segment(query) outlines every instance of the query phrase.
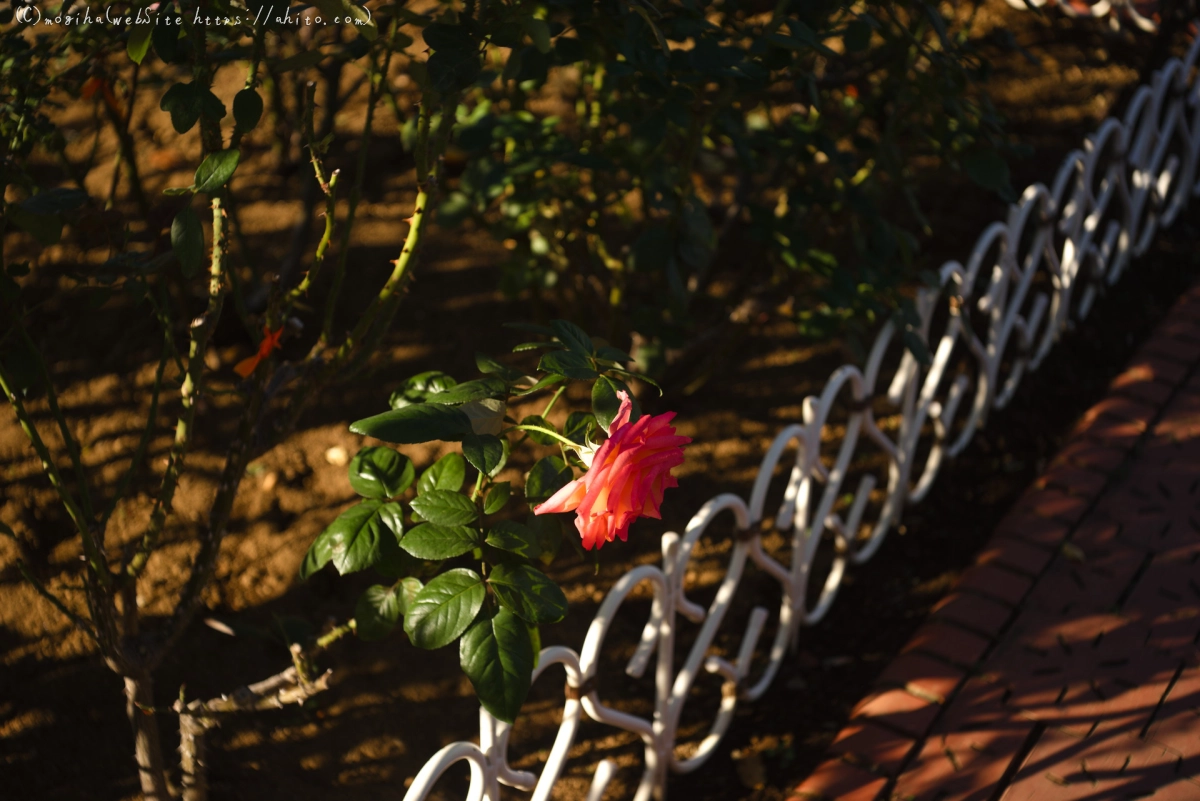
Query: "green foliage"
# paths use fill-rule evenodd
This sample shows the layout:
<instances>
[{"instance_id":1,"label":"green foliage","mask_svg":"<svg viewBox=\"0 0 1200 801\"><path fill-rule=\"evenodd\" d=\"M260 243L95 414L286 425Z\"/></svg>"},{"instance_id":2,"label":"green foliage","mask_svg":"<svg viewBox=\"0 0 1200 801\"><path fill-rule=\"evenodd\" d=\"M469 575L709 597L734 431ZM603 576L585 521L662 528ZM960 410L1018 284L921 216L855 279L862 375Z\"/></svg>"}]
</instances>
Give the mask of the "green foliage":
<instances>
[{"instance_id":1,"label":"green foliage","mask_svg":"<svg viewBox=\"0 0 1200 801\"><path fill-rule=\"evenodd\" d=\"M367 446L357 453L348 466L350 485L367 499L343 513L314 541L300 569L304 578L331 562L341 574L372 566L392 582L371 586L358 600L354 614L360 636L370 640L386 636L404 618L404 631L415 646L432 649L460 640L460 662L486 710L512 721L527 691L540 640L539 626L560 622L567 613L567 597L544 569L554 561L564 535L561 515L529 515L523 524L512 519L515 498L522 495L528 508L546 500L575 477L575 469L584 469L580 451L594 447L602 436L601 421L610 427L621 402L616 393L627 392L627 356L566 321L555 320L548 326L525 326L544 339L517 347L516 351L544 350L549 355L569 355L594 376L593 411L572 410L559 427L548 419L566 387L479 353L474 360L483 377L459 382L443 372L428 372L406 379L388 400L392 411L352 424L351 429L403 445L449 439L446 428L426 421L457 420L456 438L462 443L417 474L413 463L403 454L387 446ZM540 455L524 478L523 493L514 493L511 479L500 480L512 451L523 444L557 452ZM488 434L466 430L463 410L482 403L494 404L507 426ZM542 415L528 415L519 424L505 416L510 402L546 392L551 395Z\"/></svg>"}]
</instances>

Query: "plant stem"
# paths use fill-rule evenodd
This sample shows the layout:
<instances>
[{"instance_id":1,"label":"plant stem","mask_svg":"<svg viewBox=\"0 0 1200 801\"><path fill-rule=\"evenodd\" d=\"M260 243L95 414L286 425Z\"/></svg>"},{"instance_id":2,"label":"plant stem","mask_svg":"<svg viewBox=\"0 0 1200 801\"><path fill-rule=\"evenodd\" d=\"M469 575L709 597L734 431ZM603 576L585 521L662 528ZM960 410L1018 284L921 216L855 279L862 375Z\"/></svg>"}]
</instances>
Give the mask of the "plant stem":
<instances>
[{"instance_id":1,"label":"plant stem","mask_svg":"<svg viewBox=\"0 0 1200 801\"><path fill-rule=\"evenodd\" d=\"M564 384L558 388L544 409L541 415L543 419L547 418L558 400L565 391L566 385Z\"/></svg>"},{"instance_id":2,"label":"plant stem","mask_svg":"<svg viewBox=\"0 0 1200 801\"><path fill-rule=\"evenodd\" d=\"M503 434L516 430L539 433L545 435L550 436L573 449L579 449L580 445L550 429L538 426L528 425L515 425L500 432Z\"/></svg>"},{"instance_id":3,"label":"plant stem","mask_svg":"<svg viewBox=\"0 0 1200 801\"><path fill-rule=\"evenodd\" d=\"M364 126L360 139L354 183L350 193L347 214L339 241L338 262L335 269L333 283L327 300L321 338L321 342L328 343L331 339L337 302L344 280L350 246L350 239L358 205L361 199L363 182L365 177L375 109L381 94L381 87L384 83L389 69L393 49L389 46L385 51L381 70L376 56L372 56L368 75L370 82ZM392 39L396 24L394 19L388 39Z\"/></svg>"},{"instance_id":4,"label":"plant stem","mask_svg":"<svg viewBox=\"0 0 1200 801\"><path fill-rule=\"evenodd\" d=\"M46 389L48 405L52 415L56 421L75 472L82 511L89 523L93 518L90 492L83 466L80 446L71 431L58 403L57 394L53 386L48 367L42 354L33 341L23 323L18 318L17 329L22 340L30 353L34 354Z\"/></svg>"},{"instance_id":5,"label":"plant stem","mask_svg":"<svg viewBox=\"0 0 1200 801\"><path fill-rule=\"evenodd\" d=\"M178 484L185 456L191 443L197 401L202 391L206 352L209 338L221 314L224 297L225 250L226 246L225 217L220 196L215 196L212 201L213 219L213 237L208 302L207 309L203 316L192 321L188 364L181 388L182 409L176 425L175 439L168 458L168 464L151 514L150 523L137 550L125 566L126 576L136 577L144 567L161 533Z\"/></svg>"}]
</instances>

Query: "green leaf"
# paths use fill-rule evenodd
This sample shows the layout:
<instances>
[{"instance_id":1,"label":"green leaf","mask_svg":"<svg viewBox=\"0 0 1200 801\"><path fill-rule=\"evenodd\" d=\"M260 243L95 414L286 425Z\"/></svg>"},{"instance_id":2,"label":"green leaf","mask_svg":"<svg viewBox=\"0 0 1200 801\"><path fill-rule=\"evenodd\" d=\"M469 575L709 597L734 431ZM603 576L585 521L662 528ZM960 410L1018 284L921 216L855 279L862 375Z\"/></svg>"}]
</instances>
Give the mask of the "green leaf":
<instances>
[{"instance_id":1,"label":"green leaf","mask_svg":"<svg viewBox=\"0 0 1200 801\"><path fill-rule=\"evenodd\" d=\"M464 437L462 445L463 454L469 463L486 476L492 476L502 467L505 455L502 439L493 435L480 435L472 434Z\"/></svg>"},{"instance_id":2,"label":"green leaf","mask_svg":"<svg viewBox=\"0 0 1200 801\"><path fill-rule=\"evenodd\" d=\"M226 115L226 109L222 101L210 90L204 88L200 95L200 103L201 115L215 121L223 119Z\"/></svg>"},{"instance_id":3,"label":"green leaf","mask_svg":"<svg viewBox=\"0 0 1200 801\"><path fill-rule=\"evenodd\" d=\"M583 329L571 322L562 320L553 320L551 326L555 335L569 350L584 356L590 356L594 354L594 347L590 337Z\"/></svg>"},{"instance_id":4,"label":"green leaf","mask_svg":"<svg viewBox=\"0 0 1200 801\"><path fill-rule=\"evenodd\" d=\"M505 381L499 378L486 378L464 382L442 392L431 394L426 397L426 402L445 405L458 405L483 399L494 399L504 397L507 393L507 385Z\"/></svg>"},{"instance_id":5,"label":"green leaf","mask_svg":"<svg viewBox=\"0 0 1200 801\"><path fill-rule=\"evenodd\" d=\"M203 230L199 218L190 205L180 210L173 219L170 233L172 249L180 264L181 269L185 277L192 278L198 273L203 263L205 255L204 250L205 246Z\"/></svg>"},{"instance_id":6,"label":"green leaf","mask_svg":"<svg viewBox=\"0 0 1200 801\"><path fill-rule=\"evenodd\" d=\"M389 399L389 408L396 409L423 402L431 394L445 391L457 385L456 379L440 371L429 371L409 378L400 389L393 393Z\"/></svg>"},{"instance_id":7,"label":"green leaf","mask_svg":"<svg viewBox=\"0 0 1200 801\"><path fill-rule=\"evenodd\" d=\"M307 551L300 567L299 574L300 580L305 580L320 570L333 558L333 544L332 535L328 529L318 536Z\"/></svg>"},{"instance_id":8,"label":"green leaf","mask_svg":"<svg viewBox=\"0 0 1200 801\"><path fill-rule=\"evenodd\" d=\"M531 505L545 501L573 479L573 472L559 456L548 456L536 462L530 471L526 480L525 494L527 500Z\"/></svg>"},{"instance_id":9,"label":"green leaf","mask_svg":"<svg viewBox=\"0 0 1200 801\"><path fill-rule=\"evenodd\" d=\"M160 11L152 28L152 39L154 48L159 57L166 63L178 63L187 59L180 42L180 33L182 29L179 23L180 18L177 14Z\"/></svg>"},{"instance_id":10,"label":"green leaf","mask_svg":"<svg viewBox=\"0 0 1200 801\"><path fill-rule=\"evenodd\" d=\"M598 423L606 433L610 432L611 425L619 411L620 401L617 395L618 388L612 380L605 376L601 376L594 384L592 390L592 409Z\"/></svg>"},{"instance_id":11,"label":"green leaf","mask_svg":"<svg viewBox=\"0 0 1200 801\"><path fill-rule=\"evenodd\" d=\"M565 617L568 607L567 599L560 588L542 572L526 564L500 564L495 567L487 580L501 604L528 622L535 624L558 622Z\"/></svg>"},{"instance_id":12,"label":"green leaf","mask_svg":"<svg viewBox=\"0 0 1200 801\"><path fill-rule=\"evenodd\" d=\"M406 578L390 587L375 585L368 588L358 599L355 610L356 635L364 640L378 640L390 634L399 620L407 611L413 599L422 589L421 582L414 578Z\"/></svg>"},{"instance_id":13,"label":"green leaf","mask_svg":"<svg viewBox=\"0 0 1200 801\"><path fill-rule=\"evenodd\" d=\"M553 373L570 379L585 380L596 378L598 374L593 367L588 357L574 351L555 351L543 355L538 366L539 371Z\"/></svg>"},{"instance_id":14,"label":"green leaf","mask_svg":"<svg viewBox=\"0 0 1200 801\"><path fill-rule=\"evenodd\" d=\"M201 116L202 100L200 89L193 83L176 83L170 87L160 100L160 109L169 112L173 126L178 133L185 133L195 126Z\"/></svg>"},{"instance_id":15,"label":"green leaf","mask_svg":"<svg viewBox=\"0 0 1200 801\"><path fill-rule=\"evenodd\" d=\"M456 441L472 431L470 419L459 409L439 404L421 404L407 406L355 422L349 427L352 432L369 436L388 442L400 444L415 444L435 440Z\"/></svg>"},{"instance_id":16,"label":"green leaf","mask_svg":"<svg viewBox=\"0 0 1200 801\"><path fill-rule=\"evenodd\" d=\"M126 48L128 56L136 63L140 65L149 49L154 26L150 24L139 24L133 26L130 30Z\"/></svg>"},{"instance_id":17,"label":"green leaf","mask_svg":"<svg viewBox=\"0 0 1200 801\"><path fill-rule=\"evenodd\" d=\"M628 364L633 359L629 354L614 347L605 345L597 349L596 356L599 358L616 363L621 366Z\"/></svg>"},{"instance_id":18,"label":"green leaf","mask_svg":"<svg viewBox=\"0 0 1200 801\"><path fill-rule=\"evenodd\" d=\"M197 169L195 174L193 188L195 192L214 193L226 184L232 176L238 165L240 158L240 151L231 149L226 149L209 154Z\"/></svg>"},{"instance_id":19,"label":"green leaf","mask_svg":"<svg viewBox=\"0 0 1200 801\"><path fill-rule=\"evenodd\" d=\"M485 542L492 547L530 559L538 557L541 553L541 549L536 539L535 533L528 527L512 521L499 521L489 531Z\"/></svg>"},{"instance_id":20,"label":"green leaf","mask_svg":"<svg viewBox=\"0 0 1200 801\"><path fill-rule=\"evenodd\" d=\"M233 101L233 113L237 129L244 133L253 130L260 120L263 112L264 102L255 89L245 88L236 94Z\"/></svg>"},{"instance_id":21,"label":"green leaf","mask_svg":"<svg viewBox=\"0 0 1200 801\"><path fill-rule=\"evenodd\" d=\"M550 31L549 27L545 21L532 16L523 16L520 21L522 25L537 49L544 54L549 53L552 47Z\"/></svg>"},{"instance_id":22,"label":"green leaf","mask_svg":"<svg viewBox=\"0 0 1200 801\"><path fill-rule=\"evenodd\" d=\"M406 535L401 529L393 536L382 535L380 545L380 560L372 566L376 572L388 578L395 579L418 574L424 566L424 562L409 554L400 547L400 540Z\"/></svg>"},{"instance_id":23,"label":"green leaf","mask_svg":"<svg viewBox=\"0 0 1200 801\"><path fill-rule=\"evenodd\" d=\"M424 520L443 526L459 526L471 523L477 519L478 513L474 503L470 499L458 492L434 489L420 495L411 502L412 509Z\"/></svg>"},{"instance_id":24,"label":"green leaf","mask_svg":"<svg viewBox=\"0 0 1200 801\"><path fill-rule=\"evenodd\" d=\"M405 616L405 630L413 643L421 648L434 649L445 646L461 635L476 617L486 597L486 589L480 576L470 569L458 568L441 574L428 583L414 598Z\"/></svg>"},{"instance_id":25,"label":"green leaf","mask_svg":"<svg viewBox=\"0 0 1200 801\"><path fill-rule=\"evenodd\" d=\"M570 413L564 425L562 433L566 438L583 446L587 440L589 433L593 431L597 423L596 417L591 413L580 411Z\"/></svg>"},{"instance_id":26,"label":"green leaf","mask_svg":"<svg viewBox=\"0 0 1200 801\"><path fill-rule=\"evenodd\" d=\"M523 376L522 372L513 368L507 366L484 354L477 352L475 356L477 367L481 373L490 374L495 374L500 376L507 381L515 381L519 379Z\"/></svg>"},{"instance_id":27,"label":"green leaf","mask_svg":"<svg viewBox=\"0 0 1200 801\"><path fill-rule=\"evenodd\" d=\"M412 484L415 474L415 467L409 458L390 448L375 446L361 448L348 467L349 480L352 488L363 497L379 499L394 497L403 492Z\"/></svg>"},{"instance_id":28,"label":"green leaf","mask_svg":"<svg viewBox=\"0 0 1200 801\"><path fill-rule=\"evenodd\" d=\"M402 509L398 503L387 503L377 500L366 500L343 512L326 530L332 546L332 560L336 569L343 575L370 567L379 560L381 553L381 541L386 536L398 537L403 532Z\"/></svg>"},{"instance_id":29,"label":"green leaf","mask_svg":"<svg viewBox=\"0 0 1200 801\"><path fill-rule=\"evenodd\" d=\"M538 557L544 564L548 565L552 562L561 546L565 526L563 515L537 515L530 513L526 519L526 527L532 532L534 544L538 551ZM577 536L572 525L570 535Z\"/></svg>"},{"instance_id":30,"label":"green leaf","mask_svg":"<svg viewBox=\"0 0 1200 801\"><path fill-rule=\"evenodd\" d=\"M511 491L511 486L510 482L499 482L492 487L488 492L485 498L484 505L484 514L494 514L500 511L507 503L510 497Z\"/></svg>"},{"instance_id":31,"label":"green leaf","mask_svg":"<svg viewBox=\"0 0 1200 801\"><path fill-rule=\"evenodd\" d=\"M548 375L539 380L532 386L526 389L515 392L517 396L521 397L535 393L544 389L562 382L564 378L558 375Z\"/></svg>"},{"instance_id":32,"label":"green leaf","mask_svg":"<svg viewBox=\"0 0 1200 801\"><path fill-rule=\"evenodd\" d=\"M532 672L537 658L529 629L522 620L505 609L501 609L493 618L480 620L467 631L460 645L460 665L470 680L483 707L497 719L510 723L515 720L530 688Z\"/></svg>"},{"instance_id":33,"label":"green leaf","mask_svg":"<svg viewBox=\"0 0 1200 801\"><path fill-rule=\"evenodd\" d=\"M443 526L430 523L423 523L409 530L401 542L401 547L410 554L421 559L432 560L444 560L467 553L480 545L478 531L467 526Z\"/></svg>"},{"instance_id":34,"label":"green leaf","mask_svg":"<svg viewBox=\"0 0 1200 801\"><path fill-rule=\"evenodd\" d=\"M465 463L463 457L457 453L451 453L444 456L423 472L418 482L417 490L420 495L432 490L445 490L456 492L460 490L465 479Z\"/></svg>"}]
</instances>

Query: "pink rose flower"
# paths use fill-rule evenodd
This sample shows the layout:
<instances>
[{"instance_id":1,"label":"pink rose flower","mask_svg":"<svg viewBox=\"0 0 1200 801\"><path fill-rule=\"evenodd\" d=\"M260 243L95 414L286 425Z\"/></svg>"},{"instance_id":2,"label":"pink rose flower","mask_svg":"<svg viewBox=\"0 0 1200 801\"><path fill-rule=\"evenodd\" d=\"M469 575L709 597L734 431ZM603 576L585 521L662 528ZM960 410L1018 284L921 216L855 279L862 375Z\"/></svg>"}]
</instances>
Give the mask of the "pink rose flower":
<instances>
[{"instance_id":1,"label":"pink rose flower","mask_svg":"<svg viewBox=\"0 0 1200 801\"><path fill-rule=\"evenodd\" d=\"M589 469L582 477L569 483L534 510L535 514L559 513L577 510L576 524L585 549L598 548L617 537L626 542L629 525L638 517L660 518L660 507L665 489L678 486L670 470L684 461L683 446L691 442L691 438L677 435L669 423L675 416L673 412L655 416L642 415L634 424L629 422L632 405L627 393L619 390L620 406L611 426L610 434L595 453Z\"/></svg>"}]
</instances>

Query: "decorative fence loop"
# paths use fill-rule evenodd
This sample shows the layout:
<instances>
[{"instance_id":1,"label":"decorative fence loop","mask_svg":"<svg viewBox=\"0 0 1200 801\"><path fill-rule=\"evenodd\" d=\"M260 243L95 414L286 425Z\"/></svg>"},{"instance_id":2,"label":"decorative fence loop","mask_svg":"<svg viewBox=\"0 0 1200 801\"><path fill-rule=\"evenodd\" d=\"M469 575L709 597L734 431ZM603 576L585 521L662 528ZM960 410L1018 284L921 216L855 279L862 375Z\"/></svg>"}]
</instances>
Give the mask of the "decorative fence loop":
<instances>
[{"instance_id":1,"label":"decorative fence loop","mask_svg":"<svg viewBox=\"0 0 1200 801\"><path fill-rule=\"evenodd\" d=\"M509 726L480 711L480 745L461 742L444 747L420 770L404 801L422 801L447 769L465 760L471 771L468 801L499 801L501 784L533 791L533 801L545 801L563 770L583 714L601 723L639 735L644 744L644 768L635 801L664 797L667 774L695 771L713 754L727 730L739 702L757 700L771 684L789 648L797 645L802 624L818 623L830 609L847 568L870 560L906 505L924 499L943 464L963 451L990 411L1008 404L1026 373L1038 368L1058 337L1090 312L1095 300L1200 191L1196 173L1200 150L1200 81L1190 82L1200 53L1198 38L1183 61L1171 60L1137 91L1122 119L1109 118L1065 159L1050 188L1038 183L1027 188L1005 218L984 228L965 265L949 261L939 271L941 286L918 292L919 331L932 346L932 361L925 366L905 349L892 376L885 375L884 360L900 346L897 326L884 324L862 369L845 365L832 373L821 394L804 399L801 419L784 427L765 452L748 500L726 492L703 504L680 536L670 531L662 537L662 568L641 565L622 575L604 599L579 652L561 645L543 649L533 679L557 664L567 672L562 723L541 774L511 769L508 759ZM639 678L655 658L653 716L641 718L603 703L596 683L603 645L619 606L643 583L651 588L651 612L626 673ZM713 652L713 643L731 610L748 561L779 584L782 596L765 665L751 664L773 614L759 605L733 624L743 633L734 659ZM688 598L686 578L696 544L721 515L732 515L735 533L725 573L707 609ZM725 680L710 730L686 758L679 755L677 736L681 715L701 670ZM865 469L847 502L842 491L862 442L878 449L887 460L886 476ZM808 602L814 564L821 545L833 548L831 566L814 604ZM783 565L763 550L763 535L773 531L790 536L790 563ZM680 619L701 627L679 669L675 668L675 642ZM599 801L615 772L615 763L603 759L594 773L588 801ZM788 472L778 509L766 509L773 478L781 464ZM893 438L878 427L877 412L897 417ZM828 433L834 412L844 429L838 442ZM1138 20L1131 4L1113 4Z\"/></svg>"}]
</instances>

